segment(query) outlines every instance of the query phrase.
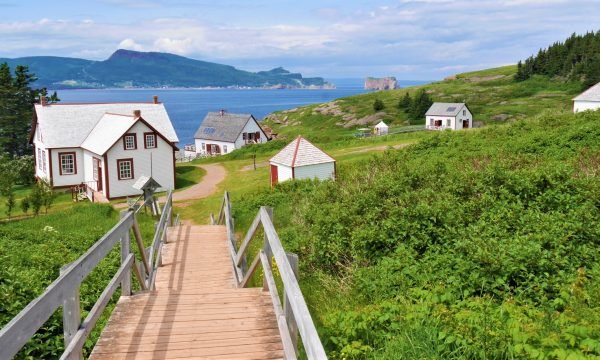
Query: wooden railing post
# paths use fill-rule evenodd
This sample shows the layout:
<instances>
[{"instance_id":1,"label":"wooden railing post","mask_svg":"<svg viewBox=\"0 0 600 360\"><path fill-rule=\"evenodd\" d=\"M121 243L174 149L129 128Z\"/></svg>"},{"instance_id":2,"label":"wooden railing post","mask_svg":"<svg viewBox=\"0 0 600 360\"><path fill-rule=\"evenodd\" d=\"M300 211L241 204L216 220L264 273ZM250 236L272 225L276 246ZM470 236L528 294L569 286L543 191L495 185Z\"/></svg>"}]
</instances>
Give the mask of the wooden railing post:
<instances>
[{"instance_id":1,"label":"wooden railing post","mask_svg":"<svg viewBox=\"0 0 600 360\"><path fill-rule=\"evenodd\" d=\"M63 321L64 343L65 348L67 348L73 339L81 324L80 300L79 293L79 283L67 297L66 295L63 301ZM83 359L82 349L78 349L78 351L73 354L72 359L77 360ZM60 269L61 274L69 270L70 264L69 264Z\"/></svg>"},{"instance_id":2,"label":"wooden railing post","mask_svg":"<svg viewBox=\"0 0 600 360\"><path fill-rule=\"evenodd\" d=\"M267 233L268 232L264 231L264 239L263 250L268 260L270 266L272 259L272 251L268 238ZM269 217L273 222L273 209L270 207L264 207L264 208L269 216ZM264 291L268 291L268 285L266 276L264 276L263 279L263 289ZM264 228L264 223L263 225L263 230Z\"/></svg>"},{"instance_id":3,"label":"wooden railing post","mask_svg":"<svg viewBox=\"0 0 600 360\"><path fill-rule=\"evenodd\" d=\"M295 352L297 353L298 345L298 328L296 320L292 310L290 302L285 287L284 289L284 313L292 342L293 343ZM293 253L286 253L289 262L297 281L299 281L299 262L298 255Z\"/></svg>"},{"instance_id":4,"label":"wooden railing post","mask_svg":"<svg viewBox=\"0 0 600 360\"><path fill-rule=\"evenodd\" d=\"M130 253L130 229L126 230L120 240L120 245L121 265L125 262L127 258ZM121 285L122 296L131 296L131 270L129 269L125 271L123 279ZM129 211L122 211L120 215L122 219L127 215ZM135 213L133 216L135 217Z\"/></svg>"}]
</instances>

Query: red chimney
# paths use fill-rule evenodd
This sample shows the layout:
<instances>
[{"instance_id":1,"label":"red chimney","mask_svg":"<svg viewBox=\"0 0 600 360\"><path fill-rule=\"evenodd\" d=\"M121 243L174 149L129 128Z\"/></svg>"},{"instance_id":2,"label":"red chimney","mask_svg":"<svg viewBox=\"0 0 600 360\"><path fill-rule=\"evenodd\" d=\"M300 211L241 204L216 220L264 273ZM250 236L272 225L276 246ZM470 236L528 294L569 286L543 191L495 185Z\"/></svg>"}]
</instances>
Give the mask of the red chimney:
<instances>
[{"instance_id":1,"label":"red chimney","mask_svg":"<svg viewBox=\"0 0 600 360\"><path fill-rule=\"evenodd\" d=\"M153 102L154 104L158 104L158 96L154 95L153 98Z\"/></svg>"},{"instance_id":2,"label":"red chimney","mask_svg":"<svg viewBox=\"0 0 600 360\"><path fill-rule=\"evenodd\" d=\"M141 110L135 110L134 109L133 114L135 118L140 118L141 116Z\"/></svg>"},{"instance_id":3,"label":"red chimney","mask_svg":"<svg viewBox=\"0 0 600 360\"><path fill-rule=\"evenodd\" d=\"M40 103L42 106L46 106L47 104L47 100L46 96L41 96L40 99Z\"/></svg>"}]
</instances>

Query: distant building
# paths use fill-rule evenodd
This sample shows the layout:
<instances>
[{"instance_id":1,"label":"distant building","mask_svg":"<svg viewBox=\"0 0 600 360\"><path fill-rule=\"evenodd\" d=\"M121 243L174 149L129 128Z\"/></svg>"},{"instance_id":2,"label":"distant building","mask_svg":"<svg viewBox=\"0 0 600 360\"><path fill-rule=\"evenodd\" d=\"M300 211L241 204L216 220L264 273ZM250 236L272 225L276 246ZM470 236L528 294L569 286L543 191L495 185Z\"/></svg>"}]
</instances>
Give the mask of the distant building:
<instances>
[{"instance_id":1,"label":"distant building","mask_svg":"<svg viewBox=\"0 0 600 360\"><path fill-rule=\"evenodd\" d=\"M596 110L600 108L600 82L587 90L578 96L573 99L573 110L575 113L588 110Z\"/></svg>"},{"instance_id":2,"label":"distant building","mask_svg":"<svg viewBox=\"0 0 600 360\"><path fill-rule=\"evenodd\" d=\"M164 105L154 96L154 101L147 103L133 103L47 104L45 98L41 98L41 104L35 104L30 142L33 144L36 170L35 177L53 181L54 188L70 187L85 184L98 200L104 198L110 199L141 194L141 190L132 188L138 177L145 176L152 177L162 186L158 191L175 188L175 155L178 139Z\"/></svg>"},{"instance_id":3,"label":"distant building","mask_svg":"<svg viewBox=\"0 0 600 360\"><path fill-rule=\"evenodd\" d=\"M273 157L270 160L271 185L273 186L278 183L293 179L310 179L314 178L323 180L330 179L335 180L336 174L336 160L302 137L303 136L299 136Z\"/></svg>"},{"instance_id":4,"label":"distant building","mask_svg":"<svg viewBox=\"0 0 600 360\"><path fill-rule=\"evenodd\" d=\"M195 146L197 154L217 155L229 153L246 145L251 144L266 143L268 138L264 131L253 116L249 114L233 114L222 110L219 112L209 112L196 132L195 137Z\"/></svg>"},{"instance_id":5,"label":"distant building","mask_svg":"<svg viewBox=\"0 0 600 360\"><path fill-rule=\"evenodd\" d=\"M398 88L398 83L395 77L377 78L369 77L365 79L364 90L392 90Z\"/></svg>"},{"instance_id":6,"label":"distant building","mask_svg":"<svg viewBox=\"0 0 600 360\"><path fill-rule=\"evenodd\" d=\"M465 103L434 103L429 109L426 114L426 129L433 130L443 130L447 129L456 130L472 128L473 124L473 117L471 112Z\"/></svg>"},{"instance_id":7,"label":"distant building","mask_svg":"<svg viewBox=\"0 0 600 360\"><path fill-rule=\"evenodd\" d=\"M389 128L387 124L384 124L386 123L382 121L375 125L374 130L375 135L378 136L387 135L389 132Z\"/></svg>"}]
</instances>

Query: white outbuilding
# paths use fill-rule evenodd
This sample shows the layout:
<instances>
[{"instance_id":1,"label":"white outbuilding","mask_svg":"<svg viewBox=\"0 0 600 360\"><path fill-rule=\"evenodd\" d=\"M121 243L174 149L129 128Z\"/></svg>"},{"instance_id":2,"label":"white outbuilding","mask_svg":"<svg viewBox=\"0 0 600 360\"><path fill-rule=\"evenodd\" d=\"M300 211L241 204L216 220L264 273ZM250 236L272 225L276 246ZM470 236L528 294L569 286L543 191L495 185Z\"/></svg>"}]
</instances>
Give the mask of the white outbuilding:
<instances>
[{"instance_id":1,"label":"white outbuilding","mask_svg":"<svg viewBox=\"0 0 600 360\"><path fill-rule=\"evenodd\" d=\"M290 143L270 160L270 171L271 185L273 186L280 182L286 181L292 179L314 179L326 180L328 179L335 180L336 174L336 160L301 136L298 136L295 140Z\"/></svg>"},{"instance_id":2,"label":"white outbuilding","mask_svg":"<svg viewBox=\"0 0 600 360\"><path fill-rule=\"evenodd\" d=\"M389 131L389 128L387 124L384 124L386 123L382 121L375 125L374 130L376 136L378 136L387 135Z\"/></svg>"},{"instance_id":3,"label":"white outbuilding","mask_svg":"<svg viewBox=\"0 0 600 360\"><path fill-rule=\"evenodd\" d=\"M447 129L456 130L471 128L473 127L473 116L467 105L464 103L434 103L429 109L426 114L426 129L431 130L443 130Z\"/></svg>"},{"instance_id":4,"label":"white outbuilding","mask_svg":"<svg viewBox=\"0 0 600 360\"><path fill-rule=\"evenodd\" d=\"M578 96L573 99L573 110L575 113L588 110L595 110L600 109L600 82L587 90Z\"/></svg>"}]
</instances>

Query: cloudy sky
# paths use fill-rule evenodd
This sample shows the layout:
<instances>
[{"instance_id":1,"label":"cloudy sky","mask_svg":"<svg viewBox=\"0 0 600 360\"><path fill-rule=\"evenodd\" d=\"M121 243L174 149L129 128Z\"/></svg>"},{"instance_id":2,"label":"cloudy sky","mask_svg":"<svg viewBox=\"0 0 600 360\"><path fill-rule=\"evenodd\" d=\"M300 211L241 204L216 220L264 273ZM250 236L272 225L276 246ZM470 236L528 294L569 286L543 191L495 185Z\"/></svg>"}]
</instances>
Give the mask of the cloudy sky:
<instances>
[{"instance_id":1,"label":"cloudy sky","mask_svg":"<svg viewBox=\"0 0 600 360\"><path fill-rule=\"evenodd\" d=\"M572 33L600 30L600 0L479 0L363 0L93 0L66 1L0 0L0 57L15 57L35 55L56 55L102 60L119 48L147 51L171 52L193 58L230 64L246 70L264 70L279 66L310 76L322 76L330 78L392 75L402 79L434 80L455 73L513 63L558 40L563 40Z\"/></svg>"}]
</instances>

